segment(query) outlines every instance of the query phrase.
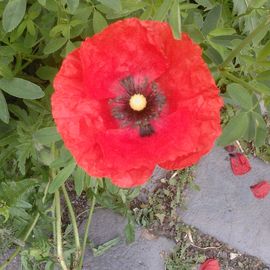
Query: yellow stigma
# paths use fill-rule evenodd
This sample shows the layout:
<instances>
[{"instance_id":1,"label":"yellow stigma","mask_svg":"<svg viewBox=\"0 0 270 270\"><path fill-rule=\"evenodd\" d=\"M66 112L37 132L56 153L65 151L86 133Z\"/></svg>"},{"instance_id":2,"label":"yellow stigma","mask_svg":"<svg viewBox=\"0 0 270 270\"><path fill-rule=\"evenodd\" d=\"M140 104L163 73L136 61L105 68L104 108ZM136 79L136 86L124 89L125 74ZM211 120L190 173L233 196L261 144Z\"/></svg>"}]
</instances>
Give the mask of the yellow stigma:
<instances>
[{"instance_id":1,"label":"yellow stigma","mask_svg":"<svg viewBox=\"0 0 270 270\"><path fill-rule=\"evenodd\" d=\"M131 97L129 101L129 104L132 109L136 111L141 111L146 107L147 103L147 101L144 95L140 94L135 94L132 96Z\"/></svg>"}]
</instances>

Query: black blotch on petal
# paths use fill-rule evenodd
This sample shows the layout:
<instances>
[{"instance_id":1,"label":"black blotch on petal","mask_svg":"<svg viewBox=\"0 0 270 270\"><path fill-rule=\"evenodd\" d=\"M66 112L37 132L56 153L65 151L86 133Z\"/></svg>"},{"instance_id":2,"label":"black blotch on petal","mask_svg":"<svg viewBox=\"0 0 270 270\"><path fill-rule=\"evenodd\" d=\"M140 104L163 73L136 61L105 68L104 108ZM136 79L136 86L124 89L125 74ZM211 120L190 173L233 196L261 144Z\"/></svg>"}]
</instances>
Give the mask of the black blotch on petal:
<instances>
[{"instance_id":1,"label":"black blotch on petal","mask_svg":"<svg viewBox=\"0 0 270 270\"><path fill-rule=\"evenodd\" d=\"M154 130L151 124L148 124L144 125L140 125L139 128L140 136L143 137L149 136L153 134L154 132Z\"/></svg>"}]
</instances>

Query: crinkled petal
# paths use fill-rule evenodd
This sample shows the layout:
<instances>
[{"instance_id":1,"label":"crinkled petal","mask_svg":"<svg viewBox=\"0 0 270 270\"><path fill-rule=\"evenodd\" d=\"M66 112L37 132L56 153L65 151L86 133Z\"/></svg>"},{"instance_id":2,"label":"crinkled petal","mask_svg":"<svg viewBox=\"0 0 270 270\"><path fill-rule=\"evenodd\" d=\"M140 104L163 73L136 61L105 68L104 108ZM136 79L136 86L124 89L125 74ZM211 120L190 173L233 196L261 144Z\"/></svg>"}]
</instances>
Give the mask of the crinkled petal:
<instances>
[{"instance_id":1,"label":"crinkled petal","mask_svg":"<svg viewBox=\"0 0 270 270\"><path fill-rule=\"evenodd\" d=\"M113 23L102 32L83 42L80 48L69 54L63 62L61 68L54 81L55 92L52 97L52 113L58 129L66 146L71 152L79 165L91 175L98 177L110 177L115 184L124 187L129 187L142 184L150 177L154 167L158 164L165 168L172 169L179 169L194 164L199 158L210 150L215 140L221 132L219 110L223 103L218 95L218 90L210 73L201 56L201 49L184 33L181 40L175 40L168 24L155 21L143 21L133 18ZM110 103L111 99L123 94L124 89L120 85L120 81L127 76L133 76L138 81L143 81L146 77L149 82L155 81L158 85L166 99L166 104L160 116L151 122L155 132L150 136L140 137L137 127L123 127L112 115Z\"/></svg>"},{"instance_id":2,"label":"crinkled petal","mask_svg":"<svg viewBox=\"0 0 270 270\"><path fill-rule=\"evenodd\" d=\"M269 182L264 180L265 181L262 181L250 187L251 190L254 196L259 199L262 199L268 195L270 191L270 184Z\"/></svg>"},{"instance_id":3,"label":"crinkled petal","mask_svg":"<svg viewBox=\"0 0 270 270\"><path fill-rule=\"evenodd\" d=\"M248 173L251 169L251 167L249 161L245 155L241 153L230 154L230 162L232 170L235 176L236 175L242 175Z\"/></svg>"}]
</instances>

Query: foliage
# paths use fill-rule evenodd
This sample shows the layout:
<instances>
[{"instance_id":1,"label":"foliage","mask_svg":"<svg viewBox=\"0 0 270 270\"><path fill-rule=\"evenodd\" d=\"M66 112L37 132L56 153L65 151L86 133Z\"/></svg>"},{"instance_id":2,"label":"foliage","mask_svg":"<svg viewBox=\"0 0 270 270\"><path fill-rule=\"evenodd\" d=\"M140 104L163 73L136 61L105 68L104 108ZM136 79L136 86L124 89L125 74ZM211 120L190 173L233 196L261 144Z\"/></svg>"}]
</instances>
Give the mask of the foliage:
<instances>
[{"instance_id":1,"label":"foliage","mask_svg":"<svg viewBox=\"0 0 270 270\"><path fill-rule=\"evenodd\" d=\"M52 224L55 220L53 193L69 178L74 180L75 189L78 196L86 192L89 198L96 197L99 204L113 209L129 217L129 223L125 230L129 241L133 240L133 226L134 218L129 210L129 203L138 194L138 190L124 190L116 188L106 180L100 181L97 194L94 194L93 180L75 164L70 154L64 146L55 128L50 111L50 97L53 90L52 82L62 60L71 51L78 46L83 39L100 31L109 24L122 18L135 16L145 20L156 20L167 21L171 24L175 37L179 39L181 31L186 32L203 48L203 56L215 78L225 102L222 119L224 126L223 134L217 142L222 146L239 139L248 146L252 145L253 152L269 156L270 151L267 127L264 115L270 112L270 43L269 39L270 3L265 0L196 0L192 1L178 0L50 0L1 0L0 5L0 193L0 228L1 250L14 245L24 249L21 253L23 269L37 269L38 265L46 262L46 269L52 269L57 261L54 252L55 243L52 237ZM69 258L74 252L74 246L65 244L64 257ZM149 223L149 209L145 208L139 222ZM30 225L40 216L37 225L31 233L31 237L26 237ZM155 214L161 222L164 218L164 209L156 209ZM73 237L73 231L64 235L64 240ZM171 186L178 187L178 182Z\"/></svg>"}]
</instances>

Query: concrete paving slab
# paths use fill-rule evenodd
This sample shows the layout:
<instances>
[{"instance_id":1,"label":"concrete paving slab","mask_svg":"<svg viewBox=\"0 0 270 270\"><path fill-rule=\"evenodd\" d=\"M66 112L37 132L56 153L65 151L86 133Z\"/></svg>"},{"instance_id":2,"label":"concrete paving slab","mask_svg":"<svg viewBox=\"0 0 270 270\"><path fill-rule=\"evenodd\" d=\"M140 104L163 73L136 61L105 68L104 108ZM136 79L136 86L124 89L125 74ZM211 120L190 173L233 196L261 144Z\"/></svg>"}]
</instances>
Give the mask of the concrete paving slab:
<instances>
[{"instance_id":1,"label":"concrete paving slab","mask_svg":"<svg viewBox=\"0 0 270 270\"><path fill-rule=\"evenodd\" d=\"M195 181L200 187L200 191L187 191L187 210L179 212L183 221L220 240L241 251L260 258L266 263L270 265L270 196L260 200L256 199L252 194L249 187L254 184L262 180L270 180L270 166L258 159L254 158L250 158L252 169L248 174L241 176L234 176L231 170L228 154L225 150L216 147L212 152L202 159L197 168Z\"/></svg>"},{"instance_id":2,"label":"concrete paving slab","mask_svg":"<svg viewBox=\"0 0 270 270\"><path fill-rule=\"evenodd\" d=\"M84 268L86 270L90 267L93 270L164 270L164 253L167 254L171 251L176 244L172 241L163 237L155 238L151 239L151 236L147 235L143 229L137 227L136 234L136 239L134 243L127 245L124 238L124 229L126 221L123 217L108 210L104 209L98 209L94 214L90 230L90 238L95 245L100 245L119 236L120 238L120 242L117 246L113 247L102 255L97 257L93 257L90 249L88 249L85 257Z\"/></svg>"},{"instance_id":3,"label":"concrete paving slab","mask_svg":"<svg viewBox=\"0 0 270 270\"><path fill-rule=\"evenodd\" d=\"M21 269L21 264L20 257L18 256L4 269L7 270L17 270ZM0 254L0 264L6 260L12 253L15 250L11 249L13 250L10 250L4 253L5 254Z\"/></svg>"}]
</instances>

